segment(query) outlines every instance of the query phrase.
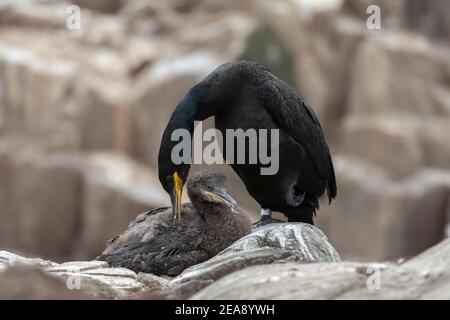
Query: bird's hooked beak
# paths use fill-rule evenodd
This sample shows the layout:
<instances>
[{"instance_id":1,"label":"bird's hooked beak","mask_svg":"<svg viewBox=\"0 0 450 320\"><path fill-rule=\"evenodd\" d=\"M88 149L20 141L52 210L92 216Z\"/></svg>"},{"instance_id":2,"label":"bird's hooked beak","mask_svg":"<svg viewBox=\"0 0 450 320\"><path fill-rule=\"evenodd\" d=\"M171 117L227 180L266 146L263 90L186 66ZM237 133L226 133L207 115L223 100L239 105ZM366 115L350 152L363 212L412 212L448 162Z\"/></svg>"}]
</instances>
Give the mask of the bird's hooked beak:
<instances>
[{"instance_id":1,"label":"bird's hooked beak","mask_svg":"<svg viewBox=\"0 0 450 320\"><path fill-rule=\"evenodd\" d=\"M173 216L174 220L180 220L181 218L181 200L182 196L183 182L177 172L174 172L172 176L173 178L174 183L171 196L172 208Z\"/></svg>"},{"instance_id":2,"label":"bird's hooked beak","mask_svg":"<svg viewBox=\"0 0 450 320\"><path fill-rule=\"evenodd\" d=\"M217 203L223 203L225 204L232 209L234 209L237 207L237 203L224 189L220 189L220 190L213 192L205 190L202 190L202 193L211 201Z\"/></svg>"}]
</instances>

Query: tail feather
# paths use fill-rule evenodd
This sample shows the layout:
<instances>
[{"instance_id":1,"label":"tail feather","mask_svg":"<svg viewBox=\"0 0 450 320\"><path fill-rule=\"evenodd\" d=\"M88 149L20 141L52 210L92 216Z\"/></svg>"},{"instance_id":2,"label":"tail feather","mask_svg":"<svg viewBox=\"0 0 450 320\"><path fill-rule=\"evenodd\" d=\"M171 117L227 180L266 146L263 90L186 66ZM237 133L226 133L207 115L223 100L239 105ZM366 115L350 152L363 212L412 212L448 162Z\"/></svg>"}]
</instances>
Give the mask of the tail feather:
<instances>
[{"instance_id":1,"label":"tail feather","mask_svg":"<svg viewBox=\"0 0 450 320\"><path fill-rule=\"evenodd\" d=\"M336 180L333 162L330 154L328 151L329 168L329 172L330 176L327 182L327 194L329 202L330 205L332 201L337 195L337 189Z\"/></svg>"}]
</instances>

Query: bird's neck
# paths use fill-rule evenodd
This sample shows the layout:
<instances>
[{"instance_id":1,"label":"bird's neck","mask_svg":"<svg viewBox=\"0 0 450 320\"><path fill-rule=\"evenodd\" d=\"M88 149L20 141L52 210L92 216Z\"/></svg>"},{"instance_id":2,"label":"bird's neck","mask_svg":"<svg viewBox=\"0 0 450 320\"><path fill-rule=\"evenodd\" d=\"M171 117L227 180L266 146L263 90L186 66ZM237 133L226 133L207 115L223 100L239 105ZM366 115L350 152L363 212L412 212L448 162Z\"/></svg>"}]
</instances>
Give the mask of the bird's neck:
<instances>
[{"instance_id":1,"label":"bird's neck","mask_svg":"<svg viewBox=\"0 0 450 320\"><path fill-rule=\"evenodd\" d=\"M205 221L208 226L209 229L213 229L218 228L220 229L224 227L224 221L226 217L229 214L226 212L222 212L223 208L208 208L210 209L205 209L203 215Z\"/></svg>"},{"instance_id":2,"label":"bird's neck","mask_svg":"<svg viewBox=\"0 0 450 320\"><path fill-rule=\"evenodd\" d=\"M173 163L172 152L177 145L181 142L190 144L193 131L197 107L196 97L188 93L180 102L173 113L164 131L161 141L158 158L158 167L163 168L169 166L177 166ZM189 163L182 164L189 169L190 165ZM163 181L166 177L164 176L159 179ZM188 160L190 161L191 156L187 155ZM190 148L190 145L186 146Z\"/></svg>"},{"instance_id":3,"label":"bird's neck","mask_svg":"<svg viewBox=\"0 0 450 320\"><path fill-rule=\"evenodd\" d=\"M164 133L162 142L170 144L170 139L174 130L179 129L187 129L192 137L195 121L202 121L214 115L220 106L220 101L217 100L216 94L210 92L211 90L209 83L201 83L191 88L179 103L172 114Z\"/></svg>"},{"instance_id":4,"label":"bird's neck","mask_svg":"<svg viewBox=\"0 0 450 320\"><path fill-rule=\"evenodd\" d=\"M188 93L180 102L177 106L172 115L166 128L166 132L167 131L173 132L171 131L178 129L187 129L191 134L194 127L194 122L196 118L197 110L198 107L197 98L194 94Z\"/></svg>"},{"instance_id":5,"label":"bird's neck","mask_svg":"<svg viewBox=\"0 0 450 320\"><path fill-rule=\"evenodd\" d=\"M193 196L189 195L192 204L196 210L202 217L204 221L208 224L213 224L221 219L222 216L227 214L226 210L228 209L206 201L202 199L197 199Z\"/></svg>"}]
</instances>

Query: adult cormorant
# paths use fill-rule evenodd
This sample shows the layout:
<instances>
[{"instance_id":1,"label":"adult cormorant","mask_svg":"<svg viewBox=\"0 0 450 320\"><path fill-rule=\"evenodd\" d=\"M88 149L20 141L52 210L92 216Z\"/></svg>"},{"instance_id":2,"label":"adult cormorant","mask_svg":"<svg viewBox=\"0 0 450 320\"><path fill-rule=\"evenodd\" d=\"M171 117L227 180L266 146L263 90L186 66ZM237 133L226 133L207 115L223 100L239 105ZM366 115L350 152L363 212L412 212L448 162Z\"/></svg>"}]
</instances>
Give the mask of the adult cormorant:
<instances>
[{"instance_id":1,"label":"adult cormorant","mask_svg":"<svg viewBox=\"0 0 450 320\"><path fill-rule=\"evenodd\" d=\"M259 161L255 164L239 164L235 161L231 166L244 183L249 193L261 206L261 218L258 225L272 222L271 211L278 211L286 215L289 221L305 222L313 224L313 217L319 206L318 199L326 190L330 204L336 195L337 189L332 159L320 124L313 111L293 88L275 76L266 68L254 62L243 61L234 63L227 63L218 67L192 88L188 92L176 107L163 134L158 157L159 177L161 184L171 197L174 217L180 217L181 189L190 169L190 163L174 164L171 158L171 150L179 141L172 141L172 134L175 129L183 128L192 133L194 128L194 121L214 116L216 128L221 132L226 146L226 129L279 129L279 145L274 147L279 147L279 171L273 175L261 175L260 169L265 166ZM249 145L246 145L248 155Z\"/></svg>"},{"instance_id":2,"label":"adult cormorant","mask_svg":"<svg viewBox=\"0 0 450 320\"><path fill-rule=\"evenodd\" d=\"M129 226L123 233L112 240L102 254L96 259L106 261L113 267L125 267L138 272L145 272L157 274L177 275L190 266L209 259L227 247L232 243L250 232L251 228L251 223L248 217L237 207L236 203L226 191L226 177L222 174L214 171L207 170L193 174L188 181L187 190L191 203L183 204L180 208L183 214L184 220L172 220L172 210L168 207L156 209L140 215Z\"/></svg>"}]
</instances>

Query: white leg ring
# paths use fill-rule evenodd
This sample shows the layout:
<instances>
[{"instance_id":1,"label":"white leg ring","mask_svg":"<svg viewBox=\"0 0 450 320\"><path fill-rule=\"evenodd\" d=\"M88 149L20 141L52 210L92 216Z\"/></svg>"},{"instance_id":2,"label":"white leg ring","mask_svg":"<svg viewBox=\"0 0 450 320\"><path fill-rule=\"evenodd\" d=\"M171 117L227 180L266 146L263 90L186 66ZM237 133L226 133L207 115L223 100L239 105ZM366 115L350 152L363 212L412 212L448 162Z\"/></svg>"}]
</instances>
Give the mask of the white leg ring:
<instances>
[{"instance_id":1,"label":"white leg ring","mask_svg":"<svg viewBox=\"0 0 450 320\"><path fill-rule=\"evenodd\" d=\"M271 216L272 211L271 209L261 208L261 217L264 216L272 217Z\"/></svg>"}]
</instances>

